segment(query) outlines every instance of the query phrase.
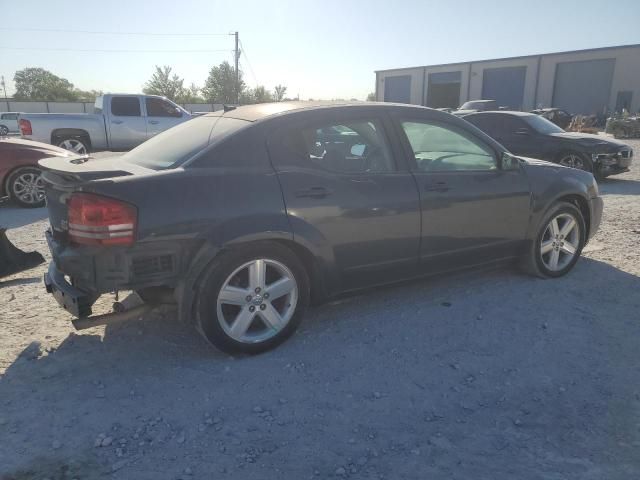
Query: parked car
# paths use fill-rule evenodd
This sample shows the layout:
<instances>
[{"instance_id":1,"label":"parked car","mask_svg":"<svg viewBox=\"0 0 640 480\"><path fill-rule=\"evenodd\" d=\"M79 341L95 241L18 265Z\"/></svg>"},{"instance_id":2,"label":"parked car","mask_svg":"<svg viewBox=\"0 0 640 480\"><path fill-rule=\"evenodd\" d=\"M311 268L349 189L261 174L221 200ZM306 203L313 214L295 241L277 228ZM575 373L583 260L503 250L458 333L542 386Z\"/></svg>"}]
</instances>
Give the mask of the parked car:
<instances>
[{"instance_id":1,"label":"parked car","mask_svg":"<svg viewBox=\"0 0 640 480\"><path fill-rule=\"evenodd\" d=\"M290 336L298 326L311 299L315 302L349 291L481 265L520 261L535 275L557 278L572 270L583 247L599 226L603 206L592 174L541 161L515 158L504 147L464 120L424 107L381 103L325 106L305 102L256 105L204 115L159 135L121 157L83 163L82 157L42 160L51 229L46 235L53 258L45 279L46 288L67 311L80 319L75 325L91 325L91 306L100 295L119 290L135 290L147 301L176 301L180 320L193 323L208 341L225 351L255 353L272 348Z\"/></svg>"},{"instance_id":2,"label":"parked car","mask_svg":"<svg viewBox=\"0 0 640 480\"><path fill-rule=\"evenodd\" d=\"M192 118L191 114L166 98L152 95L120 95L111 94L98 97L95 102L94 114L51 114L47 113L19 115L19 126L23 138L49 143L66 149L78 154L85 154L91 151L110 150L114 151L131 149L163 131Z\"/></svg>"},{"instance_id":3,"label":"parked car","mask_svg":"<svg viewBox=\"0 0 640 480\"><path fill-rule=\"evenodd\" d=\"M37 162L41 159L53 157L68 157L72 154L66 150L46 144L15 138L1 138L0 143L0 197L8 196L17 204L23 207L43 207L45 202L44 185L41 178L41 171Z\"/></svg>"},{"instance_id":4,"label":"parked car","mask_svg":"<svg viewBox=\"0 0 640 480\"><path fill-rule=\"evenodd\" d=\"M545 118L558 126L563 129L566 129L570 124L573 117L572 115L564 110L557 108L542 108L540 109L532 110L531 113L541 116Z\"/></svg>"},{"instance_id":5,"label":"parked car","mask_svg":"<svg viewBox=\"0 0 640 480\"><path fill-rule=\"evenodd\" d=\"M0 112L0 136L5 136L11 133L16 133L19 131L18 126L18 112Z\"/></svg>"},{"instance_id":6,"label":"parked car","mask_svg":"<svg viewBox=\"0 0 640 480\"><path fill-rule=\"evenodd\" d=\"M483 131L506 147L509 151L517 155L541 159L590 172L597 176L604 177L629 171L633 155L633 149L628 145L604 136L565 131L548 120L535 114L522 112L482 112L464 116L464 119Z\"/></svg>"},{"instance_id":7,"label":"parked car","mask_svg":"<svg viewBox=\"0 0 640 480\"><path fill-rule=\"evenodd\" d=\"M454 115L459 116L463 116L472 113L482 111L491 111L499 109L497 102L494 100L475 100L466 102L458 109L451 112Z\"/></svg>"}]
</instances>

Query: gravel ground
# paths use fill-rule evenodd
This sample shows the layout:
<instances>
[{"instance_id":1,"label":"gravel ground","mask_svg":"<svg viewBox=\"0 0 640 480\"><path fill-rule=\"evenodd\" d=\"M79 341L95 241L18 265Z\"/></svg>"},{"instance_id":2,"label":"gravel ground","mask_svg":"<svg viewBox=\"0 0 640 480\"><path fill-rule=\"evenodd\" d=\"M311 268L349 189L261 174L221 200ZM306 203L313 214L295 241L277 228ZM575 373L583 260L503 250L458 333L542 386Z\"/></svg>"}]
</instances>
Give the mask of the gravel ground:
<instances>
[{"instance_id":1,"label":"gravel ground","mask_svg":"<svg viewBox=\"0 0 640 480\"><path fill-rule=\"evenodd\" d=\"M640 164L637 159L632 172L601 182L606 211L603 225L571 275L558 280L538 280L510 270L495 270L411 283L372 291L312 309L298 334L274 352L251 358L231 358L208 347L193 331L177 323L170 308L137 321L75 333L67 316L44 291L41 281L45 266L0 281L0 479L265 479L351 478L356 479L442 478L453 479L640 479ZM9 225L9 236L20 248L44 252L45 210L22 210L0 205L0 223ZM640 153L640 141L632 141L634 148Z\"/></svg>"}]
</instances>

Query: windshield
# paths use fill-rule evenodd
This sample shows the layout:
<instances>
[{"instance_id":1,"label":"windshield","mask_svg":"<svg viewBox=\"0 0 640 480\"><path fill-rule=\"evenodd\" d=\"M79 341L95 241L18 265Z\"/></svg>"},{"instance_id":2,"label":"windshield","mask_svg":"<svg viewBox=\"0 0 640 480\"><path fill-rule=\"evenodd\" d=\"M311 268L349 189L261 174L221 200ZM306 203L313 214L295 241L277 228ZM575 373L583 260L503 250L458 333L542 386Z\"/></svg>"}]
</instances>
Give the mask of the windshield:
<instances>
[{"instance_id":1,"label":"windshield","mask_svg":"<svg viewBox=\"0 0 640 480\"><path fill-rule=\"evenodd\" d=\"M202 116L180 124L152 138L129 152L122 157L124 161L155 170L173 168L183 163L209 145L219 141L243 127L249 125L250 122L221 116Z\"/></svg>"},{"instance_id":2,"label":"windshield","mask_svg":"<svg viewBox=\"0 0 640 480\"><path fill-rule=\"evenodd\" d=\"M527 124L539 133L545 134L560 133L564 132L564 130L555 124L548 120L540 116L534 115L523 117L523 118Z\"/></svg>"}]
</instances>

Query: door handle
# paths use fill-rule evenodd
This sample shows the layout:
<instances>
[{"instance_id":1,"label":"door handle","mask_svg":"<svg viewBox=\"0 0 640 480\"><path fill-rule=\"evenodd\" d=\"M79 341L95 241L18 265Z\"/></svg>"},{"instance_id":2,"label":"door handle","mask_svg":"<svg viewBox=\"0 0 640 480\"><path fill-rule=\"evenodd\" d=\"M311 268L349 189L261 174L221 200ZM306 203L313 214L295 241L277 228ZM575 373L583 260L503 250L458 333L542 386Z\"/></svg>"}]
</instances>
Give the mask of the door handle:
<instances>
[{"instance_id":1,"label":"door handle","mask_svg":"<svg viewBox=\"0 0 640 480\"><path fill-rule=\"evenodd\" d=\"M121 124L124 122L121 120L112 120L112 123L115 124Z\"/></svg>"},{"instance_id":2,"label":"door handle","mask_svg":"<svg viewBox=\"0 0 640 480\"><path fill-rule=\"evenodd\" d=\"M429 183L425 185L425 190L431 192L445 192L449 190L450 189L447 183L443 181L438 181L430 183Z\"/></svg>"},{"instance_id":3,"label":"door handle","mask_svg":"<svg viewBox=\"0 0 640 480\"><path fill-rule=\"evenodd\" d=\"M158 121L154 120L149 120L149 122L147 123L155 125L159 123Z\"/></svg>"},{"instance_id":4,"label":"door handle","mask_svg":"<svg viewBox=\"0 0 640 480\"><path fill-rule=\"evenodd\" d=\"M323 198L331 194L330 190L324 187L318 186L308 188L304 190L299 190L294 193L297 198L319 198L317 199Z\"/></svg>"}]
</instances>

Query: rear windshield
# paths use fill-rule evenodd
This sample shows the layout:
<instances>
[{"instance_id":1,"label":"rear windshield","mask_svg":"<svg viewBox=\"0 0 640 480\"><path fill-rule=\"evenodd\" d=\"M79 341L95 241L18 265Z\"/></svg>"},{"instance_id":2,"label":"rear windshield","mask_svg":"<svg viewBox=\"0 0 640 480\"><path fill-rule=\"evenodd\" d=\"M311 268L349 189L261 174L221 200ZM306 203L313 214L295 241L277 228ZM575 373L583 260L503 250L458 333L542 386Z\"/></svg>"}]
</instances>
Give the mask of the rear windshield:
<instances>
[{"instance_id":1,"label":"rear windshield","mask_svg":"<svg viewBox=\"0 0 640 480\"><path fill-rule=\"evenodd\" d=\"M250 124L250 122L221 116L202 116L180 124L150 139L124 155L122 159L127 162L156 170L175 168L189 159L209 145L217 142Z\"/></svg>"}]
</instances>

